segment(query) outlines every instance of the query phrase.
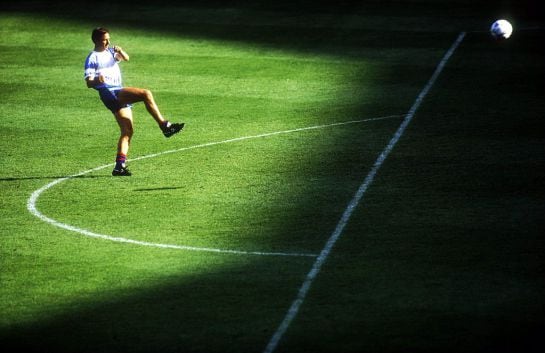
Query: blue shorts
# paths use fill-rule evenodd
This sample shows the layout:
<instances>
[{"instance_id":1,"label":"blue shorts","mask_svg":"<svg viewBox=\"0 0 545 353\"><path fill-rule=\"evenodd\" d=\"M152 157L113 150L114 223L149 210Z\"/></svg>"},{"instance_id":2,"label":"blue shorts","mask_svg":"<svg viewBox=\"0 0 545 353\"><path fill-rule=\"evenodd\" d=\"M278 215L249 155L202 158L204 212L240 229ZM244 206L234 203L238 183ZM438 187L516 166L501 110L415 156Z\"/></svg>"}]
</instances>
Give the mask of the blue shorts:
<instances>
[{"instance_id":1,"label":"blue shorts","mask_svg":"<svg viewBox=\"0 0 545 353\"><path fill-rule=\"evenodd\" d=\"M122 108L131 107L131 104L121 104L118 99L118 95L121 89L121 88L116 89L100 88L98 90L100 98L106 107L115 114L117 112Z\"/></svg>"}]
</instances>

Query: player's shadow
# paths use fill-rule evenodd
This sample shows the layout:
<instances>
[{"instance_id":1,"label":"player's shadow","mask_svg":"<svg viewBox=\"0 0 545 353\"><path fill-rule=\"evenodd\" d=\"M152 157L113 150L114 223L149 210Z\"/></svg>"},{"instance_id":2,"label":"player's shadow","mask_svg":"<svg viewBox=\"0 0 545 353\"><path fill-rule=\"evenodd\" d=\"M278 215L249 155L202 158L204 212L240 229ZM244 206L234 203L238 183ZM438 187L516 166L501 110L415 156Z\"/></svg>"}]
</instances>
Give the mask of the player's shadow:
<instances>
[{"instance_id":1,"label":"player's shadow","mask_svg":"<svg viewBox=\"0 0 545 353\"><path fill-rule=\"evenodd\" d=\"M182 186L167 186L163 187L147 188L138 188L133 190L136 192L145 192L164 191L169 191L174 190L181 189L185 188Z\"/></svg>"}]
</instances>

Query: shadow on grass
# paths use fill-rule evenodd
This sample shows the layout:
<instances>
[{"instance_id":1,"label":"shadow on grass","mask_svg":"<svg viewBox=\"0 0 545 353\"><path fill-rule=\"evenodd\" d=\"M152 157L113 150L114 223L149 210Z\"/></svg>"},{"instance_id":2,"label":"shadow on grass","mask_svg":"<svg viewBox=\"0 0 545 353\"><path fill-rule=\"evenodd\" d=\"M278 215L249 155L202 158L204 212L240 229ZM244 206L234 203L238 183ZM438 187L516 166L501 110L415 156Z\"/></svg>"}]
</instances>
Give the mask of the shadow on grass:
<instances>
[{"instance_id":1,"label":"shadow on grass","mask_svg":"<svg viewBox=\"0 0 545 353\"><path fill-rule=\"evenodd\" d=\"M59 179L67 178L76 179L86 179L107 178L112 176L106 175L89 175L71 176L67 175L65 176L37 176L15 177L8 177L0 178L0 182L20 181L23 180L43 180L54 179L52 180Z\"/></svg>"},{"instance_id":2,"label":"shadow on grass","mask_svg":"<svg viewBox=\"0 0 545 353\"><path fill-rule=\"evenodd\" d=\"M142 188L134 189L134 191L139 192L146 192L161 191L165 191L181 189L185 188L182 186L166 186L164 187L146 188Z\"/></svg>"}]
</instances>

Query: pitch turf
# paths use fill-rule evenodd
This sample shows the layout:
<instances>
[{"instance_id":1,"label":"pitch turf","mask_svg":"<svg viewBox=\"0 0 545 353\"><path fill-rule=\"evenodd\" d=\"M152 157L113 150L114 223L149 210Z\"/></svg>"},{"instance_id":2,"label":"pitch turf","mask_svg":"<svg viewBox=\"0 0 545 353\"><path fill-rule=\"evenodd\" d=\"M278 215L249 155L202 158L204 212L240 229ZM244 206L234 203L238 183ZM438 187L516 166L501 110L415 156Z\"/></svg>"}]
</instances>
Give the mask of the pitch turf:
<instances>
[{"instance_id":1,"label":"pitch turf","mask_svg":"<svg viewBox=\"0 0 545 353\"><path fill-rule=\"evenodd\" d=\"M527 11L531 0L502 8L472 7L462 2L429 2L305 4L301 1L273 4L246 2L174 5L164 1L149 7L138 1L109 4L98 1L92 14L79 2L52 6L35 2L13 5L0 11L0 149L1 227L0 346L11 352L262 352L286 313L315 259L310 255L320 253L355 192L417 98L443 56L461 31L468 31L358 207L314 282L299 312L281 340L276 352L382 352L533 351L544 345L540 336L544 326L544 123L544 32L539 18ZM136 130L129 157L133 178L110 177L118 129L111 115L82 80L83 62L92 45L89 32L99 24L111 28L112 42L128 50L132 61L121 64L126 85L151 88L165 117L188 124L184 133L166 140L140 103L134 106ZM508 42L493 42L485 29L503 10L510 10L516 31ZM35 203L36 210L50 219L50 224L27 210L32 193L54 181L88 171L42 190ZM155 245L147 246L85 236L85 231L98 235ZM71 226L75 232L52 225Z\"/></svg>"}]
</instances>

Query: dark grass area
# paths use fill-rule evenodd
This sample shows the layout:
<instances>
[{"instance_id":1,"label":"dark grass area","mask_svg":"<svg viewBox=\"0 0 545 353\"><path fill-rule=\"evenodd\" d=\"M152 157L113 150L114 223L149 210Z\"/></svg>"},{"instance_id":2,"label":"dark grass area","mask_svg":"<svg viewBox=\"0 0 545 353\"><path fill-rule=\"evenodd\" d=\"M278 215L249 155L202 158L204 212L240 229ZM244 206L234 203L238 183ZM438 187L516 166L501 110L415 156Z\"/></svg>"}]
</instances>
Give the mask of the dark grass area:
<instances>
[{"instance_id":1,"label":"dark grass area","mask_svg":"<svg viewBox=\"0 0 545 353\"><path fill-rule=\"evenodd\" d=\"M538 49L544 33L531 33L515 41L501 44L487 42L484 35L469 35L457 52L394 153L385 164L366 201L360 208L315 286L316 295L310 297L298 321L287 336L287 347L306 346L317 352L339 351L410 352L537 352L543 350L544 342L540 331L544 328L542 294L545 289L543 251L545 173L543 163L545 127L542 121L544 84L541 79L545 73L542 65L543 49ZM305 342L306 335L336 338L332 340ZM337 320L340 306L348 312L342 320Z\"/></svg>"}]
</instances>

